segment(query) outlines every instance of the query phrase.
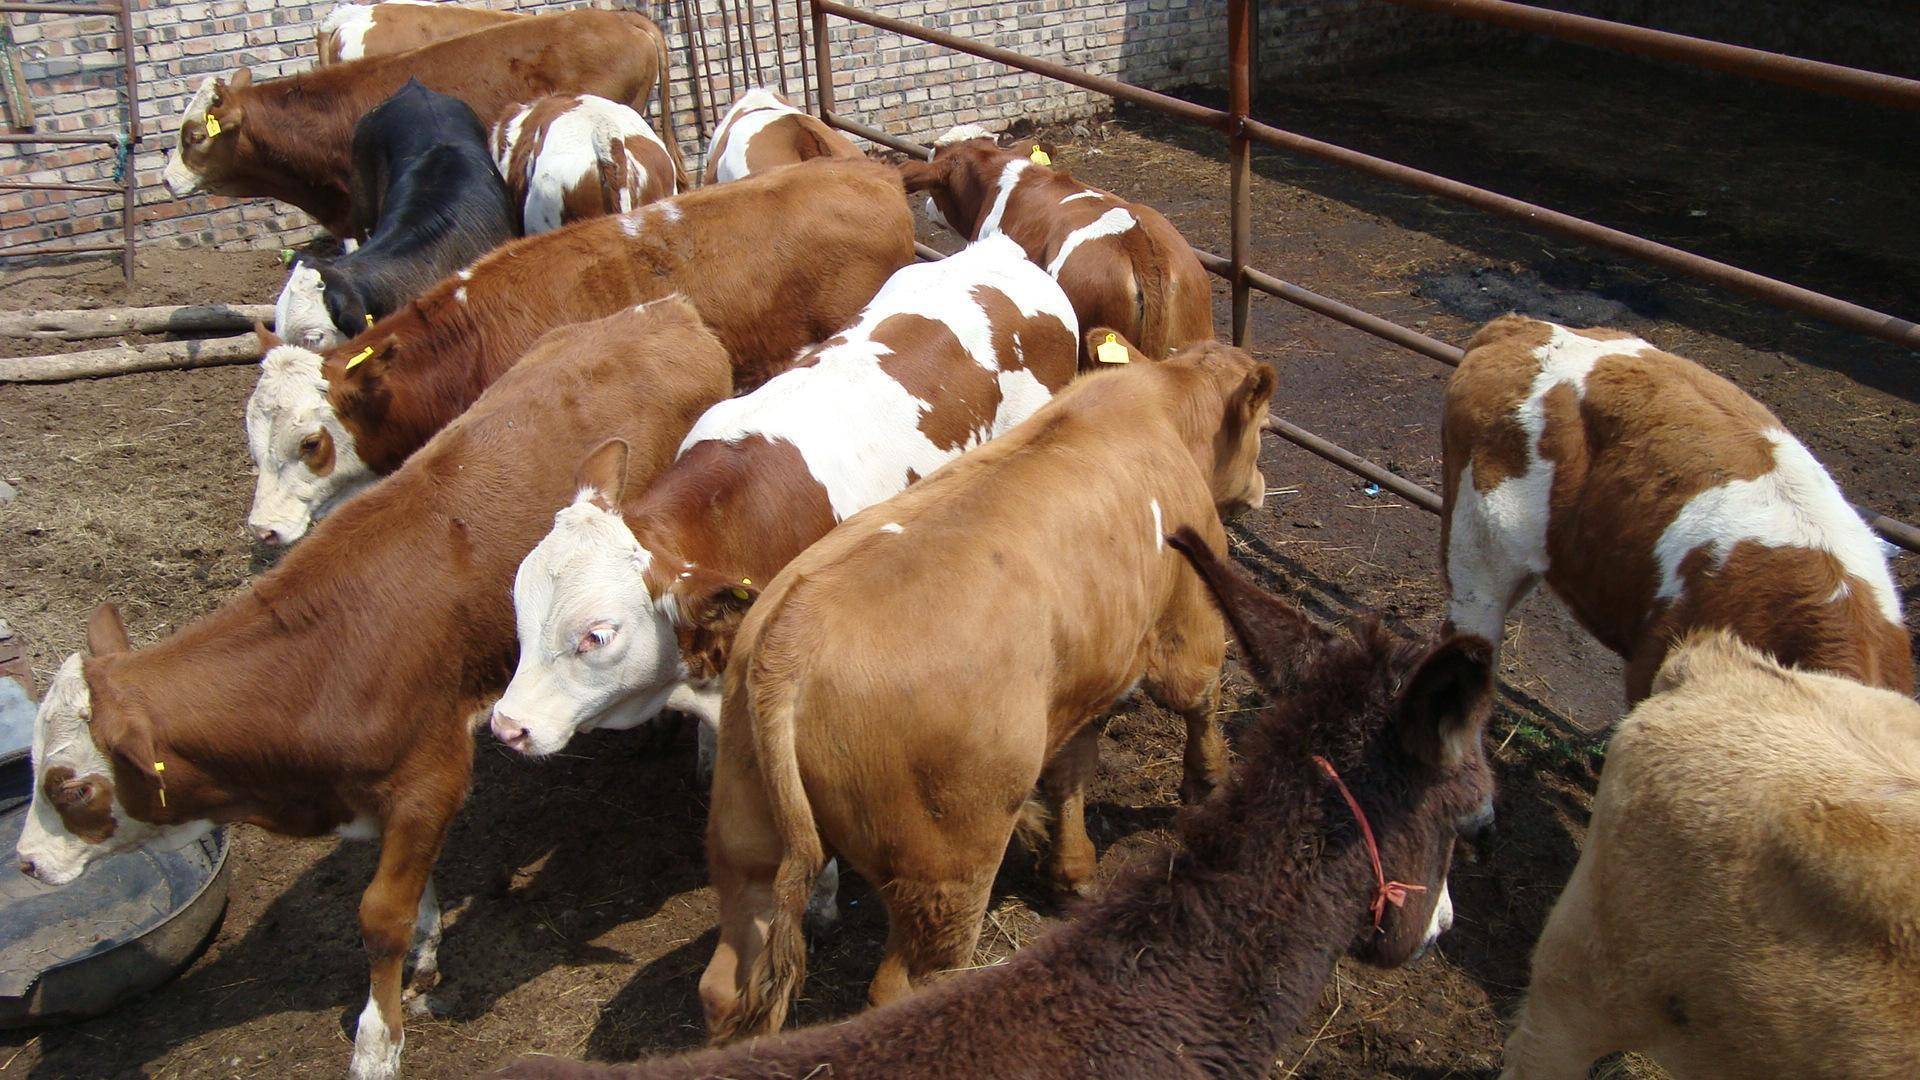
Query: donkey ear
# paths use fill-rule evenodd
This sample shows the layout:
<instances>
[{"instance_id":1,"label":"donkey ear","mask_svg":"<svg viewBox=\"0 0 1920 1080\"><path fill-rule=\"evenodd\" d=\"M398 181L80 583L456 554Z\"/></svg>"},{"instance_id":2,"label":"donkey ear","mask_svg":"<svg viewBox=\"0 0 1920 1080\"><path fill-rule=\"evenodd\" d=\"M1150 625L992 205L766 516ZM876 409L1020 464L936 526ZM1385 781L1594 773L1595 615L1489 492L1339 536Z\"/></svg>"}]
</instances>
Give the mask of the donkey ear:
<instances>
[{"instance_id":1,"label":"donkey ear","mask_svg":"<svg viewBox=\"0 0 1920 1080\"><path fill-rule=\"evenodd\" d=\"M1436 769L1449 769L1457 765L1481 736L1491 711L1493 688L1491 645L1483 638L1455 634L1430 651L1407 680L1401 696L1398 719L1403 744L1412 755Z\"/></svg>"},{"instance_id":2,"label":"donkey ear","mask_svg":"<svg viewBox=\"0 0 1920 1080\"><path fill-rule=\"evenodd\" d=\"M617 437L607 440L593 449L583 458L576 471L576 490L592 490L591 501L603 510L617 511L622 497L627 472L629 446L625 440Z\"/></svg>"},{"instance_id":3,"label":"donkey ear","mask_svg":"<svg viewBox=\"0 0 1920 1080\"><path fill-rule=\"evenodd\" d=\"M1231 626L1250 667L1264 688L1276 696L1288 691L1303 661L1324 643L1329 634L1294 605L1260 588L1252 579L1219 554L1191 526L1183 526L1166 540L1186 557L1207 586Z\"/></svg>"},{"instance_id":4,"label":"donkey ear","mask_svg":"<svg viewBox=\"0 0 1920 1080\"><path fill-rule=\"evenodd\" d=\"M130 651L130 644L123 620L115 605L103 602L94 610L89 619L87 629L89 652L95 656L103 656Z\"/></svg>"},{"instance_id":5,"label":"donkey ear","mask_svg":"<svg viewBox=\"0 0 1920 1080\"><path fill-rule=\"evenodd\" d=\"M898 167L908 193L913 193L947 185L954 159L950 156L940 156L931 161L911 160L901 163Z\"/></svg>"}]
</instances>

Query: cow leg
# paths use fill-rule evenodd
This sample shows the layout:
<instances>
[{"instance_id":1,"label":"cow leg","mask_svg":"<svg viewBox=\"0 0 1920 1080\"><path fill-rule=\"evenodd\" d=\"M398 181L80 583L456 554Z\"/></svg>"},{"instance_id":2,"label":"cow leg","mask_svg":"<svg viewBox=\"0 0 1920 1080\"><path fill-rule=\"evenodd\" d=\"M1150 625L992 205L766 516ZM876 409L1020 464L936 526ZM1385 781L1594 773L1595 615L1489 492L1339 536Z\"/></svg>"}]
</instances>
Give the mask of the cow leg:
<instances>
[{"instance_id":1,"label":"cow leg","mask_svg":"<svg viewBox=\"0 0 1920 1080\"><path fill-rule=\"evenodd\" d=\"M1593 1061L1626 1045L1617 1036L1627 1011L1603 982L1616 967L1600 949L1598 913L1594 908L1592 848L1583 857L1548 917L1532 956L1530 985L1505 1048L1505 1077L1532 1080L1584 1080Z\"/></svg>"},{"instance_id":2,"label":"cow leg","mask_svg":"<svg viewBox=\"0 0 1920 1080\"><path fill-rule=\"evenodd\" d=\"M893 879L881 890L890 920L885 955L869 988L869 1003L877 1007L906 996L940 972L970 966L991 894L991 887L1005 843L1005 837L999 847L965 878L934 882Z\"/></svg>"},{"instance_id":3,"label":"cow leg","mask_svg":"<svg viewBox=\"0 0 1920 1080\"><path fill-rule=\"evenodd\" d=\"M1052 805L1051 838L1048 866L1050 883L1057 896L1083 896L1092 883L1096 862L1095 849L1085 830L1084 817L1085 787L1097 770L1101 725L1089 722L1062 746L1041 773L1041 786Z\"/></svg>"},{"instance_id":4,"label":"cow leg","mask_svg":"<svg viewBox=\"0 0 1920 1080\"><path fill-rule=\"evenodd\" d=\"M719 760L714 778L707 834L708 871L719 909L718 941L698 987L709 1032L731 1032L744 978L765 945L774 908L774 883L783 849L757 771L730 755Z\"/></svg>"},{"instance_id":5,"label":"cow leg","mask_svg":"<svg viewBox=\"0 0 1920 1080\"><path fill-rule=\"evenodd\" d=\"M421 895L413 930L412 960L413 968L403 1000L409 1014L420 1015L430 1011L429 993L440 981L437 953L442 938L443 920L434 882L429 875Z\"/></svg>"},{"instance_id":6,"label":"cow leg","mask_svg":"<svg viewBox=\"0 0 1920 1080\"><path fill-rule=\"evenodd\" d=\"M1183 702L1176 699L1168 706L1182 717L1186 725L1186 740L1180 796L1183 803L1193 805L1205 801L1226 773L1226 745L1217 720L1220 689L1216 664L1213 677L1198 701Z\"/></svg>"},{"instance_id":7,"label":"cow leg","mask_svg":"<svg viewBox=\"0 0 1920 1080\"><path fill-rule=\"evenodd\" d=\"M1483 499L1462 493L1451 508L1442 539L1448 601L1442 634L1458 633L1479 636L1494 646L1496 654L1503 639L1505 618L1537 581L1538 572L1513 556L1501 525L1489 519Z\"/></svg>"},{"instance_id":8,"label":"cow leg","mask_svg":"<svg viewBox=\"0 0 1920 1080\"><path fill-rule=\"evenodd\" d=\"M431 821L399 819L388 822L383 833L380 863L360 905L360 927L370 963L370 994L358 1022L349 1075L353 1080L387 1080L397 1075L404 1038L402 980L404 964L448 820L450 813Z\"/></svg>"}]
</instances>

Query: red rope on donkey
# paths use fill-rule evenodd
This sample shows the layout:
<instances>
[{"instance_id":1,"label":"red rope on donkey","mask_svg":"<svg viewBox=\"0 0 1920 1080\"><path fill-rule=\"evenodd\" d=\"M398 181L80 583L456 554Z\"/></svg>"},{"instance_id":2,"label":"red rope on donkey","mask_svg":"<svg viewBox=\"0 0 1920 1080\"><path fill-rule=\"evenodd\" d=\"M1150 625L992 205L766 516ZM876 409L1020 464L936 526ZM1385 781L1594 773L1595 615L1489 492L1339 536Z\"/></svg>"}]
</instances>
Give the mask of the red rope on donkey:
<instances>
[{"instance_id":1,"label":"red rope on donkey","mask_svg":"<svg viewBox=\"0 0 1920 1080\"><path fill-rule=\"evenodd\" d=\"M1377 843L1367 817L1358 802L1330 762L1324 756L1314 755L1313 760L1333 783L1345 800L1360 828L1371 862L1377 885L1370 907L1376 932L1382 932L1382 922L1386 906L1402 907L1411 892L1427 892L1427 886L1385 880Z\"/></svg>"}]
</instances>

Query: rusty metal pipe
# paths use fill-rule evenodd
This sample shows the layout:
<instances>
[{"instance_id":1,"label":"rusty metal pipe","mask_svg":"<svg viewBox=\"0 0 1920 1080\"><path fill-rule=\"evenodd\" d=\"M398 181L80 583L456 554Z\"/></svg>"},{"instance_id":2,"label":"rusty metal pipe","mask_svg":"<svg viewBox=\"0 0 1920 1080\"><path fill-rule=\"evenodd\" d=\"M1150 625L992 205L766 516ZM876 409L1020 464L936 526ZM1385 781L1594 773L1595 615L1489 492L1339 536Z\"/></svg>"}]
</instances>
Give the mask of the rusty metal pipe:
<instances>
[{"instance_id":1,"label":"rusty metal pipe","mask_svg":"<svg viewBox=\"0 0 1920 1080\"><path fill-rule=\"evenodd\" d=\"M1400 6L1477 20L1568 41L1609 48L1795 87L1908 109L1920 109L1920 81L1642 27L1500 0L1387 0Z\"/></svg>"},{"instance_id":2,"label":"rusty metal pipe","mask_svg":"<svg viewBox=\"0 0 1920 1080\"><path fill-rule=\"evenodd\" d=\"M6 133L0 135L0 144L42 143L55 144L115 144L118 139L118 135L80 135L22 134Z\"/></svg>"},{"instance_id":3,"label":"rusty metal pipe","mask_svg":"<svg viewBox=\"0 0 1920 1080\"><path fill-rule=\"evenodd\" d=\"M830 112L822 117L829 125L849 132L875 143L923 160L930 160L934 148L910 140L891 135L883 130L854 121L839 114Z\"/></svg>"},{"instance_id":4,"label":"rusty metal pipe","mask_svg":"<svg viewBox=\"0 0 1920 1080\"><path fill-rule=\"evenodd\" d=\"M1252 146L1244 124L1251 111L1251 65L1252 11L1256 5L1248 0L1229 0L1228 17L1229 107L1228 153L1230 176L1230 238L1231 340L1237 347L1251 348L1250 293L1247 275L1251 225L1251 168Z\"/></svg>"},{"instance_id":5,"label":"rusty metal pipe","mask_svg":"<svg viewBox=\"0 0 1920 1080\"><path fill-rule=\"evenodd\" d=\"M1256 121L1248 121L1246 128L1253 138L1267 145L1328 161L1527 223L1536 229L1619 251L1668 269L1749 294L1768 303L1808 313L1840 326L1859 331L1910 349L1920 349L1920 327L1912 321L1777 280L1715 260L1527 202Z\"/></svg>"},{"instance_id":6,"label":"rusty metal pipe","mask_svg":"<svg viewBox=\"0 0 1920 1080\"><path fill-rule=\"evenodd\" d=\"M122 172L123 195L122 216L123 238L122 264L124 285L130 297L134 287L137 237L138 173L138 145L142 137L139 88L132 23L133 0L121 0L117 16L120 46L123 53L124 79L128 116L125 153Z\"/></svg>"},{"instance_id":7,"label":"rusty metal pipe","mask_svg":"<svg viewBox=\"0 0 1920 1080\"><path fill-rule=\"evenodd\" d=\"M1373 481L1408 502L1436 515L1442 511L1442 498L1435 493L1339 446L1315 434L1277 417L1272 417L1268 426L1268 430L1351 472Z\"/></svg>"},{"instance_id":8,"label":"rusty metal pipe","mask_svg":"<svg viewBox=\"0 0 1920 1080\"><path fill-rule=\"evenodd\" d=\"M829 5L822 0L811 0L811 18L814 37L816 80L818 86L817 99L818 114L823 120L833 113L834 107L829 39L826 17Z\"/></svg>"},{"instance_id":9,"label":"rusty metal pipe","mask_svg":"<svg viewBox=\"0 0 1920 1080\"><path fill-rule=\"evenodd\" d=\"M0 181L0 190L11 190L30 191L34 190L109 193L119 193L123 189L117 185L91 184L77 184Z\"/></svg>"},{"instance_id":10,"label":"rusty metal pipe","mask_svg":"<svg viewBox=\"0 0 1920 1080\"><path fill-rule=\"evenodd\" d=\"M0 3L0 12L15 13L61 15L118 15L122 11L117 5L105 4L20 3L19 3L18 2Z\"/></svg>"}]
</instances>

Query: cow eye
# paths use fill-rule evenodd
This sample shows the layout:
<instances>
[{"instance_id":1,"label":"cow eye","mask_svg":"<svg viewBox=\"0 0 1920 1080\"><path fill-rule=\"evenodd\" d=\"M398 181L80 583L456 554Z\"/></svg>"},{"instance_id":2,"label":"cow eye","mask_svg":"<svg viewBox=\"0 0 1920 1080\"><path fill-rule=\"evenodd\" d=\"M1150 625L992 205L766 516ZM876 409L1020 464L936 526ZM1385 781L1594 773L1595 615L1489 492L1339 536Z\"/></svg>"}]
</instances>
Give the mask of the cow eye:
<instances>
[{"instance_id":1,"label":"cow eye","mask_svg":"<svg viewBox=\"0 0 1920 1080\"><path fill-rule=\"evenodd\" d=\"M603 623L590 628L581 638L577 648L578 653L585 654L607 646L613 639L616 629L613 625Z\"/></svg>"},{"instance_id":2,"label":"cow eye","mask_svg":"<svg viewBox=\"0 0 1920 1080\"><path fill-rule=\"evenodd\" d=\"M319 453L322 445L319 434L312 434L303 439L299 447L299 452L302 457L311 457Z\"/></svg>"},{"instance_id":3,"label":"cow eye","mask_svg":"<svg viewBox=\"0 0 1920 1080\"><path fill-rule=\"evenodd\" d=\"M56 802L63 807L83 806L93 801L96 793L94 783L88 780L72 780L58 786L56 790Z\"/></svg>"}]
</instances>

